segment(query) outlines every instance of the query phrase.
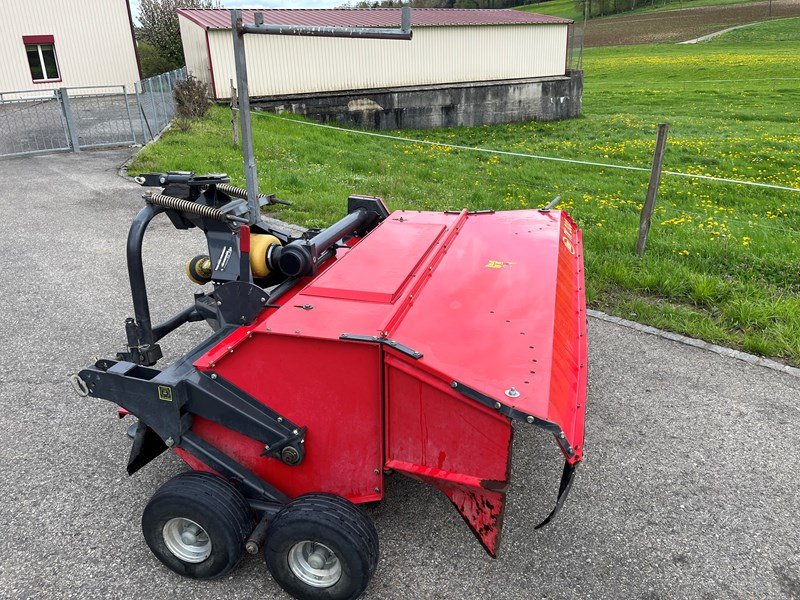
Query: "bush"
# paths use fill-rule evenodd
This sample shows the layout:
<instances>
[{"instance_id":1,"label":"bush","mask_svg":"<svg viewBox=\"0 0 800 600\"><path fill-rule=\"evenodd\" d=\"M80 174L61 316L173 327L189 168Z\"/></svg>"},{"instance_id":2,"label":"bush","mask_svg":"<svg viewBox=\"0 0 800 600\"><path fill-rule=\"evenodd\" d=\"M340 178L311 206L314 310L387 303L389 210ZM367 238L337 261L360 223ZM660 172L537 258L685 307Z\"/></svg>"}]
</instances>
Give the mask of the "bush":
<instances>
[{"instance_id":1,"label":"bush","mask_svg":"<svg viewBox=\"0 0 800 600\"><path fill-rule=\"evenodd\" d=\"M203 117L211 107L212 103L208 96L208 86L190 74L186 81L181 81L176 84L173 93L176 104L178 116L186 119L199 118Z\"/></svg>"},{"instance_id":2,"label":"bush","mask_svg":"<svg viewBox=\"0 0 800 600\"><path fill-rule=\"evenodd\" d=\"M160 54L156 48L151 44L142 40L137 40L137 45L142 73L143 78L152 77L179 68L182 64L176 64Z\"/></svg>"}]
</instances>

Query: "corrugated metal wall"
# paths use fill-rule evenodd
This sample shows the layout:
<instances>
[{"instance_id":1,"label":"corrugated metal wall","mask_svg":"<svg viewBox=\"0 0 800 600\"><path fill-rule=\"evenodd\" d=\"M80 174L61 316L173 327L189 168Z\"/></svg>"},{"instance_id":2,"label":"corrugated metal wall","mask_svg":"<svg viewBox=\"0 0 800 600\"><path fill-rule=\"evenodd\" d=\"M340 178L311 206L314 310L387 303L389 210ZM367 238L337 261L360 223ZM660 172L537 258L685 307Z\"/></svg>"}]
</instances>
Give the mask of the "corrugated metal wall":
<instances>
[{"instance_id":1,"label":"corrugated metal wall","mask_svg":"<svg viewBox=\"0 0 800 600\"><path fill-rule=\"evenodd\" d=\"M212 83L211 68L208 55L205 29L198 26L181 15L179 15L179 21L181 37L187 69L190 74L207 84L210 88Z\"/></svg>"},{"instance_id":2,"label":"corrugated metal wall","mask_svg":"<svg viewBox=\"0 0 800 600\"><path fill-rule=\"evenodd\" d=\"M568 24L534 24L506 26L417 27L412 41L337 39L248 35L246 39L249 83L251 96L268 96L272 95L509 79L563 75L565 71ZM235 76L231 34L230 30L210 30L209 37L217 98L229 98L229 80Z\"/></svg>"},{"instance_id":3,"label":"corrugated metal wall","mask_svg":"<svg viewBox=\"0 0 800 600\"><path fill-rule=\"evenodd\" d=\"M131 84L139 79L127 8L127 0L0 0L0 91L48 89L64 86ZM62 82L33 83L22 36L53 35Z\"/></svg>"}]
</instances>

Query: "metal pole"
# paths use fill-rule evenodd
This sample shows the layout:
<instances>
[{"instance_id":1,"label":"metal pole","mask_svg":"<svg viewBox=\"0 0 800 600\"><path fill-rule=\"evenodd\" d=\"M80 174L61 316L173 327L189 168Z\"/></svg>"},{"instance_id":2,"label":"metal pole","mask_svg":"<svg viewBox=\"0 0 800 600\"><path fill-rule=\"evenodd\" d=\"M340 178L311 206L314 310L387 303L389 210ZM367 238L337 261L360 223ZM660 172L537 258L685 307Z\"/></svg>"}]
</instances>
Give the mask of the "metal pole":
<instances>
[{"instance_id":1,"label":"metal pole","mask_svg":"<svg viewBox=\"0 0 800 600\"><path fill-rule=\"evenodd\" d=\"M400 29L292 26L264 24L263 13L255 12L253 24L244 24L241 10L231 10L231 19L238 97L240 125L249 215L249 223L254 224L259 220L260 214L257 173L254 155L244 37L247 33L259 34L373 39L389 39L408 40L412 39L411 22L411 8L405 5L401 10L401 25Z\"/></svg>"},{"instance_id":2,"label":"metal pole","mask_svg":"<svg viewBox=\"0 0 800 600\"><path fill-rule=\"evenodd\" d=\"M140 86L140 82L134 82L134 92L136 101L137 111L139 118L142 135L143 145L147 143L148 139L145 123L144 115L143 110L139 88Z\"/></svg>"},{"instance_id":3,"label":"metal pole","mask_svg":"<svg viewBox=\"0 0 800 600\"><path fill-rule=\"evenodd\" d=\"M137 143L136 138L135 130L133 124L129 104L129 100L127 92L127 89L125 85L122 86L125 101L125 105L128 119L131 132L133 138L133 142L134 146Z\"/></svg>"},{"instance_id":4,"label":"metal pole","mask_svg":"<svg viewBox=\"0 0 800 600\"><path fill-rule=\"evenodd\" d=\"M238 120L237 91L232 79L231 78L230 83L231 96L230 101L231 114L232 134L232 142L234 147L238 147L239 142L238 125Z\"/></svg>"},{"instance_id":5,"label":"metal pole","mask_svg":"<svg viewBox=\"0 0 800 600\"><path fill-rule=\"evenodd\" d=\"M77 131L73 119L70 101L67 88L63 87L59 89L59 95L61 98L61 103L69 134L70 143L73 152L81 152Z\"/></svg>"},{"instance_id":6,"label":"metal pole","mask_svg":"<svg viewBox=\"0 0 800 600\"><path fill-rule=\"evenodd\" d=\"M168 84L169 94L169 101L168 105L170 109L170 118L174 117L176 110L173 91L175 83L172 77L172 72L168 72L166 75Z\"/></svg>"},{"instance_id":7,"label":"metal pole","mask_svg":"<svg viewBox=\"0 0 800 600\"><path fill-rule=\"evenodd\" d=\"M248 207L249 211L249 223L254 224L259 220L260 212L260 207L258 199L258 186L257 169L255 164L250 109L246 58L245 53L243 23L241 10L231 10L231 17L238 97L240 127L241 133Z\"/></svg>"},{"instance_id":8,"label":"metal pole","mask_svg":"<svg viewBox=\"0 0 800 600\"><path fill-rule=\"evenodd\" d=\"M163 130L166 125L168 119L166 112L166 108L164 104L163 93L163 74L158 75L158 87L159 91L158 98L158 105L160 109L159 113L160 112L158 124L159 132ZM161 117L163 114L163 120Z\"/></svg>"},{"instance_id":9,"label":"metal pole","mask_svg":"<svg viewBox=\"0 0 800 600\"><path fill-rule=\"evenodd\" d=\"M149 81L150 93L151 104L153 112L153 121L156 130L155 133L151 132L151 138L154 139L158 134L160 130L158 128L158 116L155 99L155 96L153 88L153 79L152 77L145 81Z\"/></svg>"},{"instance_id":10,"label":"metal pole","mask_svg":"<svg viewBox=\"0 0 800 600\"><path fill-rule=\"evenodd\" d=\"M643 206L640 218L639 233L636 245L636 253L641 258L644 254L652 216L654 209L657 193L660 182L669 124L659 124L650 181L645 202Z\"/></svg>"}]
</instances>

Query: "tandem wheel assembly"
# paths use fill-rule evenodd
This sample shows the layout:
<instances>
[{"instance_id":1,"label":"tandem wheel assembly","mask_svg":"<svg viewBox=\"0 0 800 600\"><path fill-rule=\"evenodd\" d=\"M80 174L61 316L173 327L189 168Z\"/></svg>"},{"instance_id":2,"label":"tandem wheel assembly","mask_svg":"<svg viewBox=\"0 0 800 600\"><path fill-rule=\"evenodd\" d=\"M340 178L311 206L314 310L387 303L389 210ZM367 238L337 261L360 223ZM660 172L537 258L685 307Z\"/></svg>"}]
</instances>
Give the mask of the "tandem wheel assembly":
<instances>
[{"instance_id":1,"label":"tandem wheel assembly","mask_svg":"<svg viewBox=\"0 0 800 600\"><path fill-rule=\"evenodd\" d=\"M331 494L307 494L292 500L269 519L262 551L264 560L275 581L293 597L304 600L343 600L357 597L365 590L377 566L378 558L378 536L373 524L363 512L349 501ZM142 528L146 542L157 558L176 574L198 579L215 579L228 573L241 561L247 540L256 526L254 515L244 497L224 478L201 471L191 471L178 475L159 488L146 506L142 518Z\"/></svg>"}]
</instances>

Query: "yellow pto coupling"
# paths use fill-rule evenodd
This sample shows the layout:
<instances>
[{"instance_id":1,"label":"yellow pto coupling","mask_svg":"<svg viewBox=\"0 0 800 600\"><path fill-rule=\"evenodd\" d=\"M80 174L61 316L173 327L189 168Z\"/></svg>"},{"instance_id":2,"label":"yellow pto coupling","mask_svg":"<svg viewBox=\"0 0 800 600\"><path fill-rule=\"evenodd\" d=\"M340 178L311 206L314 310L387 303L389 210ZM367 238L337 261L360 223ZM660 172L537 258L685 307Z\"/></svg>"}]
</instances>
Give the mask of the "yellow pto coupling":
<instances>
[{"instance_id":1,"label":"yellow pto coupling","mask_svg":"<svg viewBox=\"0 0 800 600\"><path fill-rule=\"evenodd\" d=\"M251 234L250 239L250 252L249 256L252 273L255 278L265 278L271 273L270 262L270 255L273 250L281 245L280 241L276 236L265 234Z\"/></svg>"},{"instance_id":2,"label":"yellow pto coupling","mask_svg":"<svg viewBox=\"0 0 800 600\"><path fill-rule=\"evenodd\" d=\"M203 285L211 281L212 269L212 265L209 256L205 255L198 255L186 262L186 275L191 281L199 285Z\"/></svg>"}]
</instances>

